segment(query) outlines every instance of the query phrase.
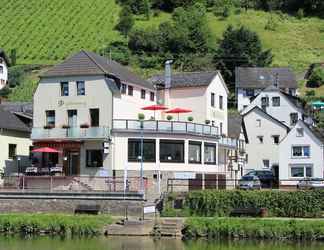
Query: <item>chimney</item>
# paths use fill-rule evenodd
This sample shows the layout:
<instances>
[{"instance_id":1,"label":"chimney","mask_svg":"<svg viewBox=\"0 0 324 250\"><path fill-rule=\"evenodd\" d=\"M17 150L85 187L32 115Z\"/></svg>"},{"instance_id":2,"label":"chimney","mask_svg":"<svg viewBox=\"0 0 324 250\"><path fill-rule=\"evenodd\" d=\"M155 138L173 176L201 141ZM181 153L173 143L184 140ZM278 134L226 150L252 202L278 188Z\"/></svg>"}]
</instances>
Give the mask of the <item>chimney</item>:
<instances>
[{"instance_id":1,"label":"chimney","mask_svg":"<svg viewBox=\"0 0 324 250\"><path fill-rule=\"evenodd\" d=\"M171 65L173 62L173 60L167 60L165 63L165 88L169 89L171 86Z\"/></svg>"}]
</instances>

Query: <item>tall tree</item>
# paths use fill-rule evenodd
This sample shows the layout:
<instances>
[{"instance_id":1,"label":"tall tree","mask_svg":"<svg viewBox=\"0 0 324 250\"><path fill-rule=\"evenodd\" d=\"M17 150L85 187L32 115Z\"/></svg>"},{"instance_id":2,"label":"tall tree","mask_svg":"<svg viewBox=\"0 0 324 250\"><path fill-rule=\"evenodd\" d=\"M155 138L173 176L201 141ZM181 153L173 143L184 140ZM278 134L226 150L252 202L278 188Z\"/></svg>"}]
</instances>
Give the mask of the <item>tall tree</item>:
<instances>
[{"instance_id":1,"label":"tall tree","mask_svg":"<svg viewBox=\"0 0 324 250\"><path fill-rule=\"evenodd\" d=\"M116 24L116 29L120 31L123 35L127 36L129 32L132 28L134 24L134 19L132 13L132 12L129 6L124 6L119 14L119 21L117 25Z\"/></svg>"}]
</instances>

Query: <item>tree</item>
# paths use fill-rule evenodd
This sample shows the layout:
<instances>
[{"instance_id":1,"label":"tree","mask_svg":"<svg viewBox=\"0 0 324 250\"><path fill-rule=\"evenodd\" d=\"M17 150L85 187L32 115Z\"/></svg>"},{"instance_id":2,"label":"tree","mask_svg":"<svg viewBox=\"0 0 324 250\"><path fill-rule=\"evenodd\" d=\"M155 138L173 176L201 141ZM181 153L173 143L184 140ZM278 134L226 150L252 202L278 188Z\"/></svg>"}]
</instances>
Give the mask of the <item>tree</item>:
<instances>
[{"instance_id":1,"label":"tree","mask_svg":"<svg viewBox=\"0 0 324 250\"><path fill-rule=\"evenodd\" d=\"M134 21L132 13L130 7L126 6L124 6L119 14L119 21L117 25L116 24L116 29L122 33L123 35L127 36L134 24Z\"/></svg>"},{"instance_id":2,"label":"tree","mask_svg":"<svg viewBox=\"0 0 324 250\"><path fill-rule=\"evenodd\" d=\"M320 66L316 66L313 70L309 78L307 83L307 87L318 87L324 84L324 68Z\"/></svg>"},{"instance_id":3,"label":"tree","mask_svg":"<svg viewBox=\"0 0 324 250\"><path fill-rule=\"evenodd\" d=\"M234 75L235 67L244 65L245 66L253 66L264 67L269 66L272 62L273 57L271 51L272 50L263 50L260 38L256 33L243 26L239 28L235 29L230 25L223 34L223 39L220 40L219 48L216 52L214 58L214 62L216 66L220 64L224 66L223 71L227 72L224 75L226 81L230 83L234 83ZM229 75L228 72L232 72Z\"/></svg>"}]
</instances>

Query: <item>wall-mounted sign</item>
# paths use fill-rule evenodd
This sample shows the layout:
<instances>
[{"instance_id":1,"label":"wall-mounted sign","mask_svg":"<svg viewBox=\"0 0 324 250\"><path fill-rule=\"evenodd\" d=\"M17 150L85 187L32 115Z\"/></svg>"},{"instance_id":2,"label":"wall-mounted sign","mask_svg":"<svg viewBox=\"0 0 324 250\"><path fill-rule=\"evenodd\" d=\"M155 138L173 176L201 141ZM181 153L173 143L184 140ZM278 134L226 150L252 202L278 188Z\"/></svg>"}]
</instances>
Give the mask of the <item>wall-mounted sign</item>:
<instances>
[{"instance_id":1,"label":"wall-mounted sign","mask_svg":"<svg viewBox=\"0 0 324 250\"><path fill-rule=\"evenodd\" d=\"M194 179L196 178L196 174L192 172L177 172L174 175L176 180L177 179Z\"/></svg>"}]
</instances>

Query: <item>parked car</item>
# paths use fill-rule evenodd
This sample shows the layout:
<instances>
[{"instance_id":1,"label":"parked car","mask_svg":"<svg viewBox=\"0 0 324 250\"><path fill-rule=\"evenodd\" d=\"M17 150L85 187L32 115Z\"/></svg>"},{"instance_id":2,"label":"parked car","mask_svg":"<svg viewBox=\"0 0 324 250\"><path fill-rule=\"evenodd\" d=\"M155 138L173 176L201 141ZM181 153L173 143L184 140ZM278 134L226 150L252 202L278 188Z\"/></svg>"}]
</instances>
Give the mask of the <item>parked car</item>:
<instances>
[{"instance_id":1,"label":"parked car","mask_svg":"<svg viewBox=\"0 0 324 250\"><path fill-rule=\"evenodd\" d=\"M238 185L239 183L239 189L250 190L257 189L257 190L261 189L261 184L260 179L256 176L252 176L253 175L249 176L244 176L240 179Z\"/></svg>"},{"instance_id":2,"label":"parked car","mask_svg":"<svg viewBox=\"0 0 324 250\"><path fill-rule=\"evenodd\" d=\"M308 178L306 179L300 180L297 184L297 189L324 189L324 180L319 178Z\"/></svg>"},{"instance_id":3,"label":"parked car","mask_svg":"<svg viewBox=\"0 0 324 250\"><path fill-rule=\"evenodd\" d=\"M273 185L275 181L275 178L272 172L273 171L267 170L254 170L247 173L247 174L242 177L242 178L246 176L254 176L258 177L261 183L261 187L264 188L271 188Z\"/></svg>"}]
</instances>

